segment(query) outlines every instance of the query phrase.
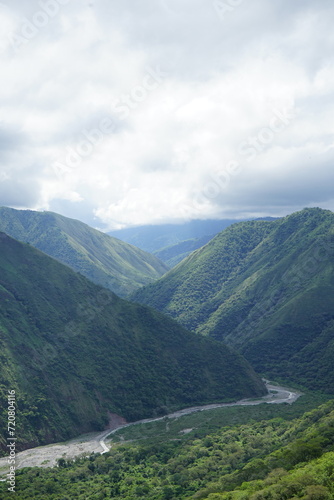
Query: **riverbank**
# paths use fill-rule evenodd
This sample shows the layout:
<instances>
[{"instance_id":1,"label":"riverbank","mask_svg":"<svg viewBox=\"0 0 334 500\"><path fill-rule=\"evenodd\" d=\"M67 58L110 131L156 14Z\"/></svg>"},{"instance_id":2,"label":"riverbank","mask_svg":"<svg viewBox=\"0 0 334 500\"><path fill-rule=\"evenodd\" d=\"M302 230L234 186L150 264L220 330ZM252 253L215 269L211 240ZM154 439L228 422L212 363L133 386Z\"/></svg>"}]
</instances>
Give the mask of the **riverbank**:
<instances>
[{"instance_id":1,"label":"riverbank","mask_svg":"<svg viewBox=\"0 0 334 500\"><path fill-rule=\"evenodd\" d=\"M146 419L135 422L119 425L115 428L106 430L102 432L83 435L66 442L53 444L29 449L16 454L16 468L20 469L24 467L53 467L57 465L57 461L62 458L67 460L96 453L106 453L109 449L108 438L121 429L132 426L168 419L177 419L183 416L193 413L211 410L219 408L241 406L252 406L266 403L271 404L293 403L300 397L301 393L295 390L275 385L267 382L268 394L262 398L251 400L244 399L233 403L222 403L186 408L158 418ZM7 457L0 458L0 475L5 475L8 471Z\"/></svg>"}]
</instances>

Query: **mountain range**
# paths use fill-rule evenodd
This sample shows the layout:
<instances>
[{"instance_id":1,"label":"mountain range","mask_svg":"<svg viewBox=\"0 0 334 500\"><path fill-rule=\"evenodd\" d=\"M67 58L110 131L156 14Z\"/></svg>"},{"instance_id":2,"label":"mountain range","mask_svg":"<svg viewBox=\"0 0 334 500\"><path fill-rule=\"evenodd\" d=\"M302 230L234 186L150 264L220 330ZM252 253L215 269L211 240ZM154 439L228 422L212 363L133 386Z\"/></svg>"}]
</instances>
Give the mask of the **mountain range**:
<instances>
[{"instance_id":1,"label":"mountain range","mask_svg":"<svg viewBox=\"0 0 334 500\"><path fill-rule=\"evenodd\" d=\"M80 221L68 218L52 212L40 212L28 210L17 210L5 207L0 207L0 230L18 240L28 243L87 277L95 283L105 287L123 297L140 287L153 281L160 277L169 269L164 263L154 256L120 240L94 229Z\"/></svg>"},{"instance_id":2,"label":"mountain range","mask_svg":"<svg viewBox=\"0 0 334 500\"><path fill-rule=\"evenodd\" d=\"M209 241L218 233L236 221L228 219L221 220L194 220L177 224L150 225L131 227L107 233L154 255L166 264L169 268L173 267L186 257L193 251L201 247Z\"/></svg>"},{"instance_id":3,"label":"mountain range","mask_svg":"<svg viewBox=\"0 0 334 500\"><path fill-rule=\"evenodd\" d=\"M17 425L18 445L23 447L64 439L86 432L105 428L114 413L129 420L164 414L174 408L221 400L232 400L266 394L265 385L242 357L222 343L201 337L187 331L173 320L147 307L125 301L106 289L96 285L80 274L31 246L18 241L0 232L0 385L1 401L5 401L8 390L16 390L19 419ZM1 412L0 425L5 429L5 412ZM5 435L1 436L1 448L6 450Z\"/></svg>"},{"instance_id":4,"label":"mountain range","mask_svg":"<svg viewBox=\"0 0 334 500\"><path fill-rule=\"evenodd\" d=\"M265 220L241 222L228 227L202 248L194 252L156 282L134 293L132 299L151 306L171 316L192 331L225 342L243 354L258 372L269 376L297 382L313 389L324 389L334 393L334 374L332 369L334 358L334 216L331 211L316 208L303 210L281 219L270 221Z\"/></svg>"},{"instance_id":5,"label":"mountain range","mask_svg":"<svg viewBox=\"0 0 334 500\"><path fill-rule=\"evenodd\" d=\"M131 227L110 232L109 234L153 254L161 260L171 268L177 264L192 252L206 244L209 241L217 234L232 224L241 220L229 219L213 220L194 220L177 224L150 225ZM275 220L271 216L262 220Z\"/></svg>"},{"instance_id":6,"label":"mountain range","mask_svg":"<svg viewBox=\"0 0 334 500\"><path fill-rule=\"evenodd\" d=\"M333 401L290 421L322 398L329 399L334 390L334 213L316 208L303 210L281 219L244 221L230 225L213 238L206 236L185 240L159 251L171 263L195 248L192 253L161 277L167 268L148 254L76 221L48 212L40 213L0 208L0 222L19 239L0 231L0 401L7 401L8 391L15 392L17 405L16 450L62 440L92 431L106 429L117 420L130 421L164 415L182 407L264 396L266 388L259 374L306 389L294 405L263 405L226 408L220 415L217 410L189 415L187 423L166 417L145 431L153 440L143 437L145 430L139 425L140 441L118 445L114 442L109 453L71 460L60 459L57 468L17 470L17 497L21 499L124 498L133 499L262 500L272 498L332 499L333 495ZM123 296L132 291L132 303L84 276L84 272L92 279L116 288ZM8 454L6 434L0 434L0 454ZM0 428L7 429L7 408L2 404ZM151 265L155 261L153 274L135 274ZM7 494L7 483L0 482L0 498Z\"/></svg>"},{"instance_id":7,"label":"mountain range","mask_svg":"<svg viewBox=\"0 0 334 500\"><path fill-rule=\"evenodd\" d=\"M154 253L166 248L188 240L196 240L206 236L213 236L227 227L237 221L232 219L226 219L218 220L215 219L211 220L193 220L176 224L147 225L130 227L109 232L111 236L116 237L148 252Z\"/></svg>"}]
</instances>

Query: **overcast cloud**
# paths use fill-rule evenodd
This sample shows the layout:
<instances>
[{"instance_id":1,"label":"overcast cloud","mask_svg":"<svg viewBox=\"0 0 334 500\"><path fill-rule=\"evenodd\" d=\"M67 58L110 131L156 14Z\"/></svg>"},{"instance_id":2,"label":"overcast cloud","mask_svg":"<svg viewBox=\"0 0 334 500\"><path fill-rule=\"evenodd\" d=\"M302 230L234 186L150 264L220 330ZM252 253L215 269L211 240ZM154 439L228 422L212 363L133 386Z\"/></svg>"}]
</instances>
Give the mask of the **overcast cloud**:
<instances>
[{"instance_id":1,"label":"overcast cloud","mask_svg":"<svg viewBox=\"0 0 334 500\"><path fill-rule=\"evenodd\" d=\"M334 209L334 60L333 1L277 0L141 0L50 0L28 1L10 0L0 3L0 57L1 61L0 104L0 205L54 211L80 219L99 227L112 228L130 225L176 221L194 218L234 218L286 214L307 206Z\"/></svg>"}]
</instances>

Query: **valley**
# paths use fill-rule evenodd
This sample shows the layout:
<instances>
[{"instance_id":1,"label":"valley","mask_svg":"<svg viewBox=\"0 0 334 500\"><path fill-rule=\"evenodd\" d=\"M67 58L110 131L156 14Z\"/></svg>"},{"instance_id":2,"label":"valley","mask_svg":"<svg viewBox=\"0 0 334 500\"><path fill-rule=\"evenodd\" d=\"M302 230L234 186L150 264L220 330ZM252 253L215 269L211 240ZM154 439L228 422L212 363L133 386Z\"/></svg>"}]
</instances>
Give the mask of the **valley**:
<instances>
[{"instance_id":1,"label":"valley","mask_svg":"<svg viewBox=\"0 0 334 500\"><path fill-rule=\"evenodd\" d=\"M88 253L91 261L104 262L104 254L116 245L80 223L49 213L40 215L2 211L2 215L19 239L0 232L0 392L3 402L10 387L17 395L16 479L18 499L69 500L75 499L174 500L263 500L259 488L276 498L289 498L287 491L295 492L298 499L332 498L330 461L333 453L334 401L333 345L334 277L333 254L334 214L328 210L306 209L284 218L246 221L230 225L169 270L151 276L150 283L133 283L123 298L85 276L73 266L34 247L49 242L51 248L59 248L59 235L80 250L77 256ZM6 487L6 435L1 434L0 498ZM123 269L133 265L132 254L121 252ZM37 233L40 224L40 233L34 244L18 241ZM165 258L178 258L172 247L163 250ZM189 250L194 243L177 244L175 250ZM5 429L5 408L1 408L0 425ZM52 230L46 238L44 232L49 223ZM107 273L115 272L105 260ZM147 264L151 259L141 254Z\"/></svg>"},{"instance_id":2,"label":"valley","mask_svg":"<svg viewBox=\"0 0 334 500\"><path fill-rule=\"evenodd\" d=\"M80 436L66 443L58 443L36 448L26 450L17 454L17 468L20 469L24 467L54 467L61 458L68 460L80 456L85 456L95 453L107 453L111 447L106 444L110 440L110 436L116 433L120 430L137 425L144 425L149 423L162 421L166 422L169 419L177 419L193 413L213 410L218 408L222 408L244 406L253 406L265 403L270 404L294 403L300 397L301 393L282 387L267 383L268 394L259 399L245 400L241 400L234 403L229 403L213 404L182 409L159 418L145 419L130 423L122 424L112 429L107 430L102 433L96 433L89 435ZM0 458L0 475L7 473L7 458Z\"/></svg>"},{"instance_id":3,"label":"valley","mask_svg":"<svg viewBox=\"0 0 334 500\"><path fill-rule=\"evenodd\" d=\"M17 449L63 440L88 432L102 430L107 426L110 412L132 421L154 415L161 416L181 407L220 401L228 402L242 398L263 396L267 391L261 379L243 358L222 343L198 336L186 330L173 320L150 308L126 301L111 292L96 285L79 274L31 246L16 240L0 232L0 290L2 298L0 312L0 340L2 361L0 365L0 399L5 400L8 387L16 391L19 420ZM6 448L5 435L0 435L0 447L4 452ZM5 412L0 415L1 426L5 426Z\"/></svg>"},{"instance_id":4,"label":"valley","mask_svg":"<svg viewBox=\"0 0 334 500\"><path fill-rule=\"evenodd\" d=\"M175 419L164 419L150 423L133 425L120 430L114 434L116 440L109 452L93 454L86 458L67 459L63 456L58 461L58 467L47 467L47 462L38 467L19 469L17 475L17 499L72 499L105 497L132 500L144 498L165 500L175 498L187 500L194 499L240 499L240 493L245 500L252 499L256 492L265 488L280 498L288 498L291 491L304 495L310 492L324 495L316 498L330 499L333 492L333 455L332 450L334 413L333 400L312 409L315 399L302 403L305 396L301 396L292 404L264 404L200 411ZM0 482L0 498L6 487L5 482ZM99 444L97 435L95 439L95 446Z\"/></svg>"},{"instance_id":5,"label":"valley","mask_svg":"<svg viewBox=\"0 0 334 500\"><path fill-rule=\"evenodd\" d=\"M334 500L334 104L334 1L154 0L135 1L85 0L0 0L0 493L1 500Z\"/></svg>"},{"instance_id":6,"label":"valley","mask_svg":"<svg viewBox=\"0 0 334 500\"><path fill-rule=\"evenodd\" d=\"M172 317L184 326L198 334L222 341L241 352L257 371L275 379L279 378L297 382L316 390L322 389L334 392L334 374L332 369L334 362L333 340L334 302L334 215L331 211L314 208L300 211L278 220L241 222L228 227L200 249L194 252L156 282L135 292L132 296L133 300L149 305Z\"/></svg>"},{"instance_id":7,"label":"valley","mask_svg":"<svg viewBox=\"0 0 334 500\"><path fill-rule=\"evenodd\" d=\"M95 283L104 287L124 298L138 288L153 281L160 277L169 269L167 265L154 256L140 249L99 231L77 220L71 219L52 212L39 212L27 210L17 210L4 207L0 207L0 230L20 241L31 245L80 273Z\"/></svg>"}]
</instances>

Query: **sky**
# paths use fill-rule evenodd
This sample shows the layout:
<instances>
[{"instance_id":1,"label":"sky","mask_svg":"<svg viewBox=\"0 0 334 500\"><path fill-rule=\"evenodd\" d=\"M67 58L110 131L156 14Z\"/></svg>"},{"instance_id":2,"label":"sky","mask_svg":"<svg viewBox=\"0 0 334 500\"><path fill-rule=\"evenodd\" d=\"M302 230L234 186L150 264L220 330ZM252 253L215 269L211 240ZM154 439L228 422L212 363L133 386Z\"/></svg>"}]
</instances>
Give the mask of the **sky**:
<instances>
[{"instance_id":1,"label":"sky","mask_svg":"<svg viewBox=\"0 0 334 500\"><path fill-rule=\"evenodd\" d=\"M196 219L244 218L285 215L306 207L317 206L334 211L334 29L334 3L330 0L274 0L87 0L8 0L0 3L0 206L38 210L50 210L78 219L105 230L138 225L185 221Z\"/></svg>"}]
</instances>

